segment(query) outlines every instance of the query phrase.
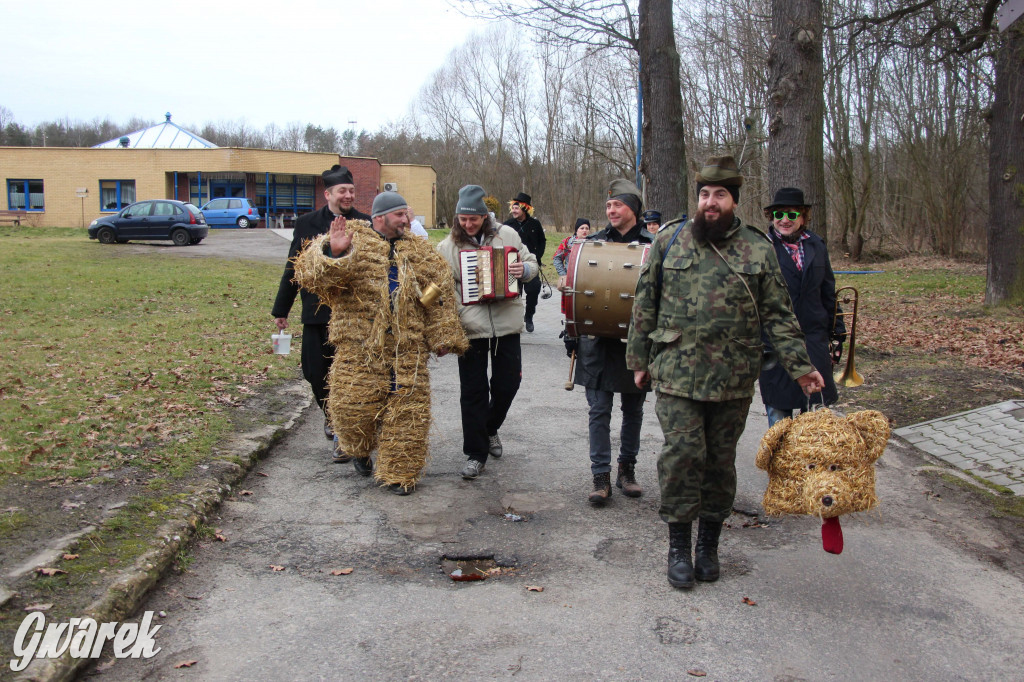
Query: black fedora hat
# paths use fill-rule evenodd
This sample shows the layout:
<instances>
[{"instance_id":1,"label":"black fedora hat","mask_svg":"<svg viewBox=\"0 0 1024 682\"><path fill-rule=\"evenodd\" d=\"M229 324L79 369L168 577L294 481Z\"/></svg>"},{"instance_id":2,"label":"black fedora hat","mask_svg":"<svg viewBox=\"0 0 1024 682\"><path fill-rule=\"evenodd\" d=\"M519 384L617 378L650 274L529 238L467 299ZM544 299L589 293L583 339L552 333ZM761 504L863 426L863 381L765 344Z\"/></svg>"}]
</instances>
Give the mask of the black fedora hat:
<instances>
[{"instance_id":1,"label":"black fedora hat","mask_svg":"<svg viewBox=\"0 0 1024 682\"><path fill-rule=\"evenodd\" d=\"M804 192L800 189L792 187L783 187L776 191L771 204L764 207L765 212L778 207L786 207L790 206L797 207L809 207L810 205L805 202Z\"/></svg>"},{"instance_id":2,"label":"black fedora hat","mask_svg":"<svg viewBox=\"0 0 1024 682\"><path fill-rule=\"evenodd\" d=\"M532 206L532 200L531 196L523 192L519 192L512 200L512 202Z\"/></svg>"}]
</instances>

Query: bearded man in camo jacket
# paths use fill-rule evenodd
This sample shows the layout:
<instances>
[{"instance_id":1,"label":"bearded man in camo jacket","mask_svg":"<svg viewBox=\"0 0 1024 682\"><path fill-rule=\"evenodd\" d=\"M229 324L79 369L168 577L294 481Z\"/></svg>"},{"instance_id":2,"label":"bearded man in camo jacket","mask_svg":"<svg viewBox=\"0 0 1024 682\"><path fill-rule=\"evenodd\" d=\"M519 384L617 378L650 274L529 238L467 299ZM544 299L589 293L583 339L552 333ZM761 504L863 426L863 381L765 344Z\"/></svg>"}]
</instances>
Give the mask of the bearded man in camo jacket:
<instances>
[{"instance_id":1,"label":"bearded man in camo jacket","mask_svg":"<svg viewBox=\"0 0 1024 682\"><path fill-rule=\"evenodd\" d=\"M658 232L638 282L627 343L626 361L638 387L651 383L657 396L656 411L666 439L658 463L661 498L660 516L670 527L668 580L673 587L690 588L696 580L711 581L719 579L718 545L723 523L730 516L736 491L735 449L744 427L762 360L762 329L776 349L780 363L808 394L822 389L825 381L810 363L774 249L764 233L733 216L743 178L732 156L711 157L697 176L698 213L684 225L669 223ZM699 519L695 563L691 557L692 521Z\"/></svg>"}]
</instances>

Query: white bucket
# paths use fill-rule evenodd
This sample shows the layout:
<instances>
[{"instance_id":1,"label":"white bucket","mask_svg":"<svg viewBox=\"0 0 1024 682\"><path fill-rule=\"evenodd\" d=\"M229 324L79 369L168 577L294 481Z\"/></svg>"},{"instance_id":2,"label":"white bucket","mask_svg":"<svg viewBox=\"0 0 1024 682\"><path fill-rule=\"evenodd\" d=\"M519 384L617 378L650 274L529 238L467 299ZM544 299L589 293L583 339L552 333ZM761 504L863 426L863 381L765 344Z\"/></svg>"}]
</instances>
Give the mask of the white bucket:
<instances>
[{"instance_id":1,"label":"white bucket","mask_svg":"<svg viewBox=\"0 0 1024 682\"><path fill-rule=\"evenodd\" d=\"M275 354L288 355L290 352L290 346L292 338L292 334L283 333L271 334L273 351Z\"/></svg>"}]
</instances>

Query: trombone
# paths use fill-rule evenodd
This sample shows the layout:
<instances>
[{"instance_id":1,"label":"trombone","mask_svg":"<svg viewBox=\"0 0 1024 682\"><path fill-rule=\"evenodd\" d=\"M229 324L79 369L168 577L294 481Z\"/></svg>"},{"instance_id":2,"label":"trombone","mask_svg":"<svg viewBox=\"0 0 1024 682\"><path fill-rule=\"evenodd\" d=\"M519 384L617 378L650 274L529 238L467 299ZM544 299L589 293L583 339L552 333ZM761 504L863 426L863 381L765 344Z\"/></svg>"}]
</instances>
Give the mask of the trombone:
<instances>
[{"instance_id":1,"label":"trombone","mask_svg":"<svg viewBox=\"0 0 1024 682\"><path fill-rule=\"evenodd\" d=\"M833 320L833 330L839 318L851 318L848 325L849 350L845 370L835 373L834 378L836 382L848 387L855 387L863 384L864 380L855 370L855 352L856 324L858 304L858 292L855 287L849 286L840 288L836 292L836 303ZM846 305L848 310L852 303L852 312L842 312L840 305ZM835 351L839 344L833 341L831 350Z\"/></svg>"}]
</instances>

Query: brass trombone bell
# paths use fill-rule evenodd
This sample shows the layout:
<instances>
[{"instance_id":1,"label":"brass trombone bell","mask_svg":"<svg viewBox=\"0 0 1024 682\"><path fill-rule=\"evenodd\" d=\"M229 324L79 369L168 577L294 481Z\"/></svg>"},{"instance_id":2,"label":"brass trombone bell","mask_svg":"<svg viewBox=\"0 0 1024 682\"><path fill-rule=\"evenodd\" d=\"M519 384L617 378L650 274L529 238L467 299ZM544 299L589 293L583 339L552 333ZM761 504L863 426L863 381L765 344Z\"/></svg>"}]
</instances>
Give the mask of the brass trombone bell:
<instances>
[{"instance_id":1,"label":"brass trombone bell","mask_svg":"<svg viewBox=\"0 0 1024 682\"><path fill-rule=\"evenodd\" d=\"M850 286L841 288L836 291L836 305L833 320L833 330L839 317L845 318L849 318L848 330L849 348L846 365L843 371L835 373L834 380L838 383L848 387L854 387L862 385L864 381L863 377L856 372L855 365L855 353L856 325L858 305L858 292L856 288ZM852 312L842 311L841 304L848 306L852 303Z\"/></svg>"}]
</instances>

